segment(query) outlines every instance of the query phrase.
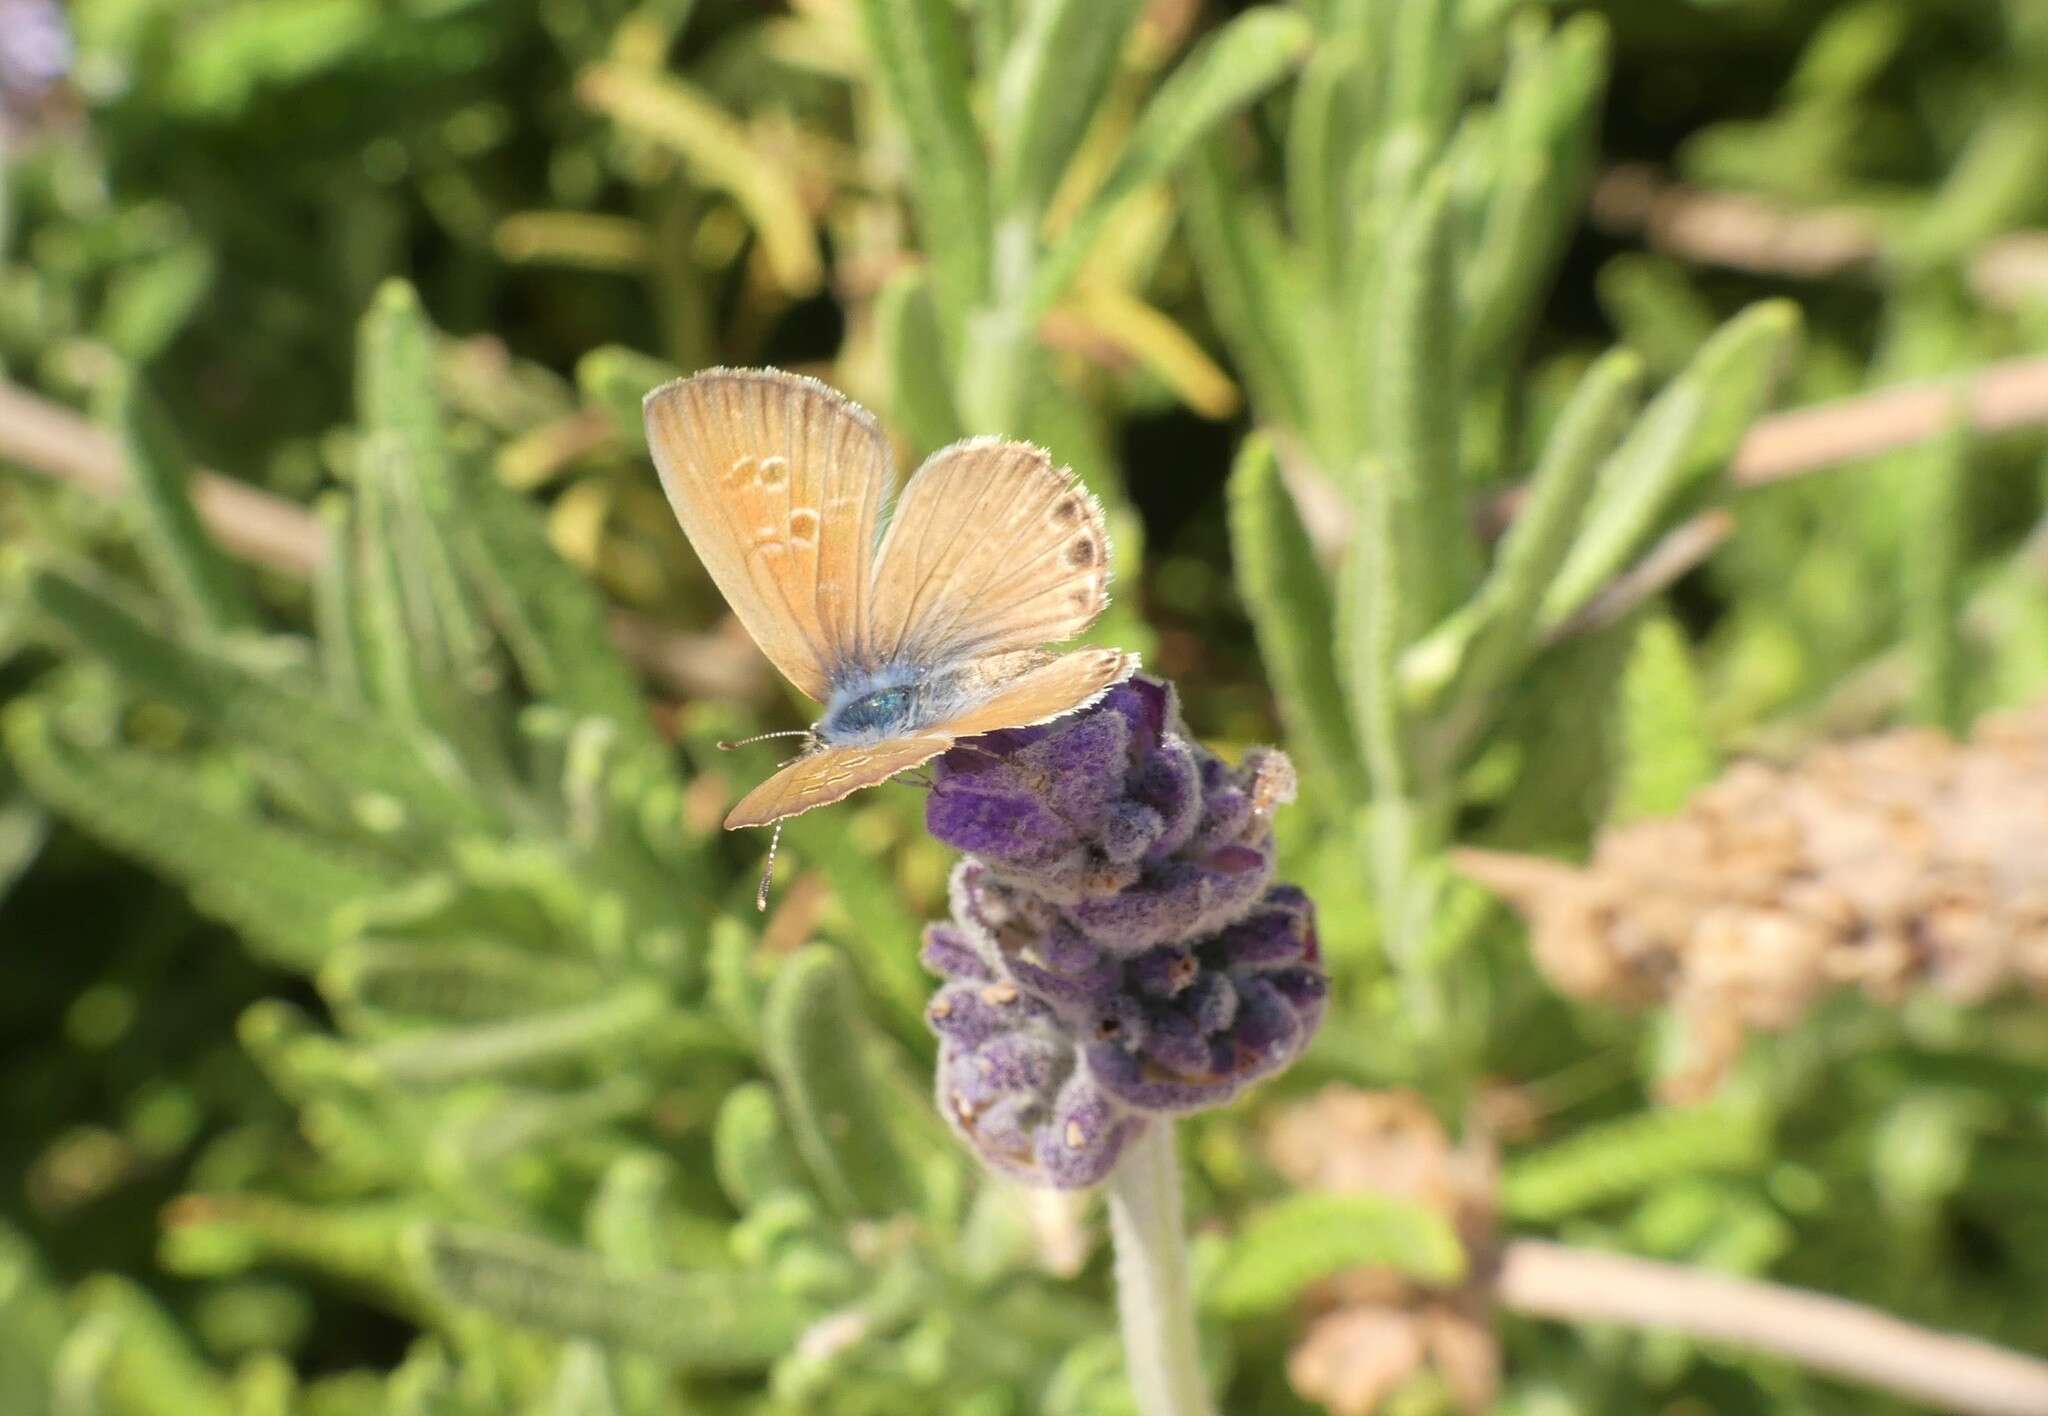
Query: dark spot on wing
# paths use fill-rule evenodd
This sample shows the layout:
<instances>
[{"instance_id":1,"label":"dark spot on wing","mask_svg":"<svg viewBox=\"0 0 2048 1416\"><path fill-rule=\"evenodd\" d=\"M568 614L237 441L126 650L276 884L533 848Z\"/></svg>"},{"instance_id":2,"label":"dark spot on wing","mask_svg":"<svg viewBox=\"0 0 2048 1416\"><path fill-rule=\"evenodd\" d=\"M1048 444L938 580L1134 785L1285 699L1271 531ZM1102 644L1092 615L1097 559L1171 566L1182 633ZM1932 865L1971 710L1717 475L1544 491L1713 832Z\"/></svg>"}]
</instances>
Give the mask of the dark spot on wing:
<instances>
[{"instance_id":1,"label":"dark spot on wing","mask_svg":"<svg viewBox=\"0 0 2048 1416\"><path fill-rule=\"evenodd\" d=\"M1053 503L1049 513L1054 523L1063 526L1071 526L1079 523L1083 514L1082 499L1074 493L1068 493Z\"/></svg>"},{"instance_id":2,"label":"dark spot on wing","mask_svg":"<svg viewBox=\"0 0 2048 1416\"><path fill-rule=\"evenodd\" d=\"M1077 568L1091 565L1097 560L1097 549L1093 539L1084 536L1070 544L1067 553L1068 564Z\"/></svg>"}]
</instances>

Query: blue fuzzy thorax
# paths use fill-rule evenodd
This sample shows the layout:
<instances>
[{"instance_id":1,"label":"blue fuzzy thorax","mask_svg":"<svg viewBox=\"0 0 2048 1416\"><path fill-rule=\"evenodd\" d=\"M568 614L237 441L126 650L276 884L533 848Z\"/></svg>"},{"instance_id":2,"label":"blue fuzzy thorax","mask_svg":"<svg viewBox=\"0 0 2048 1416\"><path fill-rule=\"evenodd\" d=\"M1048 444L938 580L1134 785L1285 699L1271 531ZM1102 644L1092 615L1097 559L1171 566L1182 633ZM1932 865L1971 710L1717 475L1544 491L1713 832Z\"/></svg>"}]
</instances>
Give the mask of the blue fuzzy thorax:
<instances>
[{"instance_id":1,"label":"blue fuzzy thorax","mask_svg":"<svg viewBox=\"0 0 2048 1416\"><path fill-rule=\"evenodd\" d=\"M946 670L933 671L908 665L888 665L875 669L854 670L836 679L823 716L815 730L819 741L829 746L859 746L912 735L948 717L962 702L962 684L958 673Z\"/></svg>"}]
</instances>

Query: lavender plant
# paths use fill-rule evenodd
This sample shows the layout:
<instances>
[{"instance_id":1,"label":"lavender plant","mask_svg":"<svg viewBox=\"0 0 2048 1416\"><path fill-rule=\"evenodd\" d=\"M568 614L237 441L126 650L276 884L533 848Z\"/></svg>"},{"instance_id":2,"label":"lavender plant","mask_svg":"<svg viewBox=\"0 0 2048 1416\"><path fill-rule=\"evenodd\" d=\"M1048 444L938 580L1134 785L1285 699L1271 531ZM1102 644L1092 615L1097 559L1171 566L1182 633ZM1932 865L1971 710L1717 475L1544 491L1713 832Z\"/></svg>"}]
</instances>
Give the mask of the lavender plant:
<instances>
[{"instance_id":1,"label":"lavender plant","mask_svg":"<svg viewBox=\"0 0 2048 1416\"><path fill-rule=\"evenodd\" d=\"M0 461L0 929L11 941L0 1197L0 1409L136 1416L878 1416L1340 1411L1587 1406L1866 1411L1871 1380L1933 1401L2035 1410L2042 1322L2040 1010L2009 998L1820 1001L1782 1035L1728 1043L1697 1106L1663 1107L1682 1007L1635 1019L1546 983L1509 913L1447 872L1456 846L1574 855L1610 820L1668 816L1740 754L1806 761L1824 732L1901 715L1953 722L2044 684L2039 458L2024 367L1999 385L1997 441L1956 430L1867 469L1747 491L1731 457L1783 365L1800 403L2038 351L2042 24L2023 8L1906 0L1534 4L1496 0L1296 0L1246 8L1089 0L486 5L359 0L82 1L64 8L0 0ZM645 389L706 362L799 364L870 402L913 453L975 431L1036 438L1106 495L1123 586L1103 634L1181 684L1141 679L1070 719L961 746L930 775L796 823L771 914L753 913L759 855L715 830L739 777L713 743L790 722L668 527L638 440ZM1820 1367L1766 1283L1717 1309L1731 1276L1796 1281L1975 1341L1877 1320L1879 1361ZM1292 1098L1325 1082L1398 1094L1403 1127L1315 1123L1315 1167L1272 1163ZM1667 608L1659 554L1739 509L1739 528ZM1781 240L1713 248L1683 200L1735 196ZM1656 914L1659 861L1646 857L1621 911ZM1644 1291L1695 1332L1633 1333ZM110 507L17 469L124 492ZM1839 912L1795 878L1798 911Z\"/></svg>"}]
</instances>

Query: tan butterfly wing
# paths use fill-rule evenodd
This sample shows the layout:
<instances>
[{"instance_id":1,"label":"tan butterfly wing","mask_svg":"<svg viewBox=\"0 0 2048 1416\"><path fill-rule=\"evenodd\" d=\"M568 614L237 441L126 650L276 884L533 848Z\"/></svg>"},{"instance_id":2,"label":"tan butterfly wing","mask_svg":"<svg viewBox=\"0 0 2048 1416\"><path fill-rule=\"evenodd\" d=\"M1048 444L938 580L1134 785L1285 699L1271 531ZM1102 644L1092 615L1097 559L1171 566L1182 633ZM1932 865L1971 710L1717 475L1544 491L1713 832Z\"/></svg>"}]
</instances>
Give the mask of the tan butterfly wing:
<instances>
[{"instance_id":1,"label":"tan butterfly wing","mask_svg":"<svg viewBox=\"0 0 2048 1416\"><path fill-rule=\"evenodd\" d=\"M1087 628L1106 606L1109 547L1101 507L1066 468L1055 467L1046 451L1023 443L975 438L934 452L907 483L885 533L875 571L867 639L878 661L946 664L1065 640Z\"/></svg>"},{"instance_id":2,"label":"tan butterfly wing","mask_svg":"<svg viewBox=\"0 0 2048 1416\"><path fill-rule=\"evenodd\" d=\"M1092 704L1111 687L1129 677L1139 666L1139 655L1114 649L1089 648L1066 653L1022 674L995 690L988 699L926 730L929 734L961 739L1004 728L1022 727L1048 721Z\"/></svg>"},{"instance_id":3,"label":"tan butterfly wing","mask_svg":"<svg viewBox=\"0 0 2048 1416\"><path fill-rule=\"evenodd\" d=\"M853 793L931 760L952 746L952 737L928 734L869 745L820 748L788 764L746 795L726 816L725 829L770 825L782 819L840 801Z\"/></svg>"},{"instance_id":4,"label":"tan butterfly wing","mask_svg":"<svg viewBox=\"0 0 2048 1416\"><path fill-rule=\"evenodd\" d=\"M916 735L871 745L820 748L790 763L754 789L733 808L724 822L727 829L762 826L832 803L924 763L946 751L959 739L995 730L1042 723L1088 705L1136 670L1139 656L1112 649L1084 649L1056 657L995 689L989 699Z\"/></svg>"},{"instance_id":5,"label":"tan butterfly wing","mask_svg":"<svg viewBox=\"0 0 2048 1416\"><path fill-rule=\"evenodd\" d=\"M893 476L890 448L872 417L821 382L771 370L715 370L661 386L646 397L643 410L648 439L663 486L687 538L733 611L768 658L802 693L821 702L829 695L832 673L840 664L864 660L880 510Z\"/></svg>"}]
</instances>

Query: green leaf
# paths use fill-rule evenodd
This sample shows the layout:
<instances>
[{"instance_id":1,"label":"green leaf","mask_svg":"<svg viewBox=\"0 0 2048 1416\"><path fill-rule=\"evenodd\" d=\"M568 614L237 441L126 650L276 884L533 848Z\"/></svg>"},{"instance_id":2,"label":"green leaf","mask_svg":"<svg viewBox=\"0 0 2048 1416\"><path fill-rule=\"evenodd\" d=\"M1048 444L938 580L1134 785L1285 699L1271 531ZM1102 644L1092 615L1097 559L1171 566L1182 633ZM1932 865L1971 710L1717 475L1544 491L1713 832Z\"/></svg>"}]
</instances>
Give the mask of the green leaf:
<instances>
[{"instance_id":1,"label":"green leaf","mask_svg":"<svg viewBox=\"0 0 2048 1416\"><path fill-rule=\"evenodd\" d=\"M1908 504L1905 511L1901 567L1906 632L1914 658L1913 712L1918 721L1959 734L1968 727L1966 646L1964 640L1964 577L1966 572L1970 433L1960 421L1932 443L1896 457Z\"/></svg>"},{"instance_id":2,"label":"green leaf","mask_svg":"<svg viewBox=\"0 0 2048 1416\"><path fill-rule=\"evenodd\" d=\"M1646 1112L1586 1128L1550 1146L1514 1158L1503 1170L1502 1211L1515 1220L1541 1223L1643 1193L1670 1180L1703 1173L1752 1171L1768 1161L1770 1140L1766 1119L1756 1107L1732 1102Z\"/></svg>"},{"instance_id":3,"label":"green leaf","mask_svg":"<svg viewBox=\"0 0 2048 1416\"><path fill-rule=\"evenodd\" d=\"M863 30L882 85L896 111L911 152L909 176L925 249L932 257L941 313L952 345L958 349L968 312L982 304L989 292L992 231L987 164L971 113L968 74L953 7L945 0L858 0Z\"/></svg>"},{"instance_id":4,"label":"green leaf","mask_svg":"<svg viewBox=\"0 0 2048 1416\"><path fill-rule=\"evenodd\" d=\"M1567 620L1627 564L1659 527L1667 512L1698 479L1723 467L1742 434L1761 409L1789 353L1799 327L1799 311L1787 300L1756 303L1724 324L1678 377L1650 403L1625 441L1603 467L1594 492L1594 506L1563 567L1546 592L1539 623L1547 630Z\"/></svg>"},{"instance_id":5,"label":"green leaf","mask_svg":"<svg viewBox=\"0 0 2048 1416\"><path fill-rule=\"evenodd\" d=\"M1187 235L1207 305L1240 370L1256 414L1269 426L1302 431L1307 421L1298 337L1310 312L1288 263L1292 257L1280 233L1278 219L1256 190L1246 190L1218 143L1210 143L1189 165L1183 181Z\"/></svg>"},{"instance_id":6,"label":"green leaf","mask_svg":"<svg viewBox=\"0 0 2048 1416\"><path fill-rule=\"evenodd\" d=\"M1508 529L1491 573L1455 623L1467 643L1432 730L1455 752L1482 730L1488 705L1537 648L1536 625L1545 590L1565 559L1591 498L1597 475L1628 425L1641 380L1641 360L1627 351L1612 351L1587 372L1553 428L1515 520ZM1427 655L1435 636L1417 649L1408 662Z\"/></svg>"},{"instance_id":7,"label":"green leaf","mask_svg":"<svg viewBox=\"0 0 2048 1416\"><path fill-rule=\"evenodd\" d=\"M914 456L922 457L963 436L965 428L951 395L943 332L927 274L916 266L907 266L891 277L876 298L874 315L889 392L889 409L895 432L909 444Z\"/></svg>"},{"instance_id":8,"label":"green leaf","mask_svg":"<svg viewBox=\"0 0 2048 1416\"><path fill-rule=\"evenodd\" d=\"M1273 1312L1291 1303L1308 1285L1346 1270L1366 1267L1387 1268L1425 1283L1448 1284L1464 1276L1466 1259L1451 1222L1435 1210L1394 1197L1368 1193L1306 1193L1290 1197L1253 1214L1230 1242L1219 1268L1203 1295L1204 1306L1234 1318Z\"/></svg>"},{"instance_id":9,"label":"green leaf","mask_svg":"<svg viewBox=\"0 0 2048 1416\"><path fill-rule=\"evenodd\" d=\"M795 177L785 164L771 160L758 150L746 127L705 92L683 80L619 63L599 63L580 75L576 93L585 103L681 156L698 184L727 193L757 233L766 264L783 290L795 296L816 291L824 275L816 233Z\"/></svg>"},{"instance_id":10,"label":"green leaf","mask_svg":"<svg viewBox=\"0 0 2048 1416\"><path fill-rule=\"evenodd\" d=\"M468 525L471 476L465 476L445 444L436 392L434 334L411 287L394 279L380 289L359 331L357 388L361 429L356 485L360 560L365 568L361 593L378 597L357 622L380 640L370 657L390 695L384 700L423 726L469 729L476 697L496 684L492 638L459 571L459 545Z\"/></svg>"},{"instance_id":11,"label":"green leaf","mask_svg":"<svg viewBox=\"0 0 2048 1416\"><path fill-rule=\"evenodd\" d=\"M257 621L240 574L204 530L190 498L188 461L165 417L130 369L112 370L99 392L99 415L116 436L142 518L141 549L156 584L184 618L210 631L251 629Z\"/></svg>"},{"instance_id":12,"label":"green leaf","mask_svg":"<svg viewBox=\"0 0 2048 1416\"><path fill-rule=\"evenodd\" d=\"M1149 184L1168 178L1217 125L1248 106L1289 73L1309 46L1313 31L1305 16L1274 6L1260 6L1238 16L1208 37L1176 67L1143 109L1114 168L1047 254L1033 285L1031 308L1041 312L1060 297L1104 226L1123 200Z\"/></svg>"},{"instance_id":13,"label":"green leaf","mask_svg":"<svg viewBox=\"0 0 2048 1416\"><path fill-rule=\"evenodd\" d=\"M652 726L638 680L612 640L606 606L592 585L554 552L538 508L493 478L481 478L472 486L466 513L469 534L464 541L464 569L531 693L578 716L604 718L621 734L621 746L651 760L666 761L669 753Z\"/></svg>"},{"instance_id":14,"label":"green leaf","mask_svg":"<svg viewBox=\"0 0 2048 1416\"><path fill-rule=\"evenodd\" d=\"M1362 141L1369 118L1369 71L1356 42L1347 36L1318 43L1304 68L1292 102L1286 149L1286 196L1290 221L1312 263L1319 287L1334 289L1350 249L1351 210L1346 200L1349 171Z\"/></svg>"},{"instance_id":15,"label":"green leaf","mask_svg":"<svg viewBox=\"0 0 2048 1416\"><path fill-rule=\"evenodd\" d=\"M1017 213L1034 222L1050 201L1106 93L1124 44L1143 9L1142 0L1035 0L1008 50L996 84L993 130L997 152L994 189L995 209L1006 217Z\"/></svg>"},{"instance_id":16,"label":"green leaf","mask_svg":"<svg viewBox=\"0 0 2048 1416\"><path fill-rule=\"evenodd\" d=\"M593 1255L514 1234L436 1225L419 1230L411 1240L416 1263L426 1284L446 1301L484 1310L524 1326L643 1352L692 1371L758 1373L787 1352L818 1313L810 1304L782 1292L768 1274L734 1271L621 1274Z\"/></svg>"},{"instance_id":17,"label":"green leaf","mask_svg":"<svg viewBox=\"0 0 2048 1416\"><path fill-rule=\"evenodd\" d=\"M1620 761L1612 817L1619 821L1674 813L1719 771L1719 759L1707 719L1705 695L1682 628L1666 613L1646 618L1639 629L1622 679L1619 712Z\"/></svg>"},{"instance_id":18,"label":"green leaf","mask_svg":"<svg viewBox=\"0 0 2048 1416\"><path fill-rule=\"evenodd\" d=\"M807 1189L799 1161L784 1126L774 1090L763 1082L745 1083L729 1092L720 1107L713 1134L713 1160L721 1186L736 1207L750 1210L775 1192Z\"/></svg>"},{"instance_id":19,"label":"green leaf","mask_svg":"<svg viewBox=\"0 0 2048 1416\"><path fill-rule=\"evenodd\" d=\"M1359 525L1338 576L1338 649L1349 687L1347 701L1375 795L1390 802L1405 796L1411 786L1407 715L1400 692L1399 657L1402 649L1401 582L1403 561L1420 550L1397 536L1393 516L1393 492L1385 468L1369 463L1360 474Z\"/></svg>"},{"instance_id":20,"label":"green leaf","mask_svg":"<svg viewBox=\"0 0 2048 1416\"><path fill-rule=\"evenodd\" d=\"M783 1097L791 1129L824 1197L849 1214L886 1215L917 1207L923 1191L901 1148L873 1061L868 1026L856 1006L843 963L834 951L816 946L792 957L773 980L764 1018L763 1053Z\"/></svg>"},{"instance_id":21,"label":"green leaf","mask_svg":"<svg viewBox=\"0 0 2048 1416\"><path fill-rule=\"evenodd\" d=\"M1288 730L1288 744L1301 758L1303 786L1312 796L1342 810L1364 802L1367 788L1331 647L1337 638L1332 593L1281 473L1270 437L1254 432L1241 449L1228 486L1232 552L1242 603L1251 618L1277 707Z\"/></svg>"},{"instance_id":22,"label":"green leaf","mask_svg":"<svg viewBox=\"0 0 2048 1416\"><path fill-rule=\"evenodd\" d=\"M608 998L457 1029L411 1033L369 1049L359 1060L365 1083L402 1087L445 1086L480 1078L504 1078L536 1069L577 1062L596 1071L654 1030L666 1018L671 1004L662 988L649 984L624 987Z\"/></svg>"},{"instance_id":23,"label":"green leaf","mask_svg":"<svg viewBox=\"0 0 2048 1416\"><path fill-rule=\"evenodd\" d=\"M320 974L321 991L338 1007L358 1006L401 1018L470 1022L530 1014L589 999L601 986L602 974L577 960L478 940L438 939L430 943L355 940L337 949Z\"/></svg>"},{"instance_id":24,"label":"green leaf","mask_svg":"<svg viewBox=\"0 0 2048 1416\"><path fill-rule=\"evenodd\" d=\"M1461 601L1477 576L1477 552L1469 526L1460 462L1461 375L1455 363L1456 311L1450 260L1453 252L1449 170L1438 168L1394 227L1370 339L1372 424L1386 485L1390 531L1406 549L1393 582L1403 646L1431 627Z\"/></svg>"},{"instance_id":25,"label":"green leaf","mask_svg":"<svg viewBox=\"0 0 2048 1416\"><path fill-rule=\"evenodd\" d=\"M378 816L395 816L401 826L475 829L489 824L488 810L474 794L454 788L423 761L419 741L395 731L383 722L347 712L318 694L255 672L209 649L174 645L98 590L59 572L39 569L29 577L30 598L77 644L103 660L138 691L169 700L227 743L278 758L306 770L362 809L369 798Z\"/></svg>"},{"instance_id":26,"label":"green leaf","mask_svg":"<svg viewBox=\"0 0 2048 1416\"><path fill-rule=\"evenodd\" d=\"M179 1325L144 1288L124 1278L101 1274L82 1283L74 1301L78 1318L56 1362L58 1390L88 1393L94 1408L129 1416L233 1416L226 1381L203 1360Z\"/></svg>"},{"instance_id":27,"label":"green leaf","mask_svg":"<svg viewBox=\"0 0 2048 1416\"><path fill-rule=\"evenodd\" d=\"M631 447L645 446L644 400L653 389L680 376L682 371L667 361L621 345L606 345L585 353L576 363L575 378L584 401L603 412L619 436Z\"/></svg>"},{"instance_id":28,"label":"green leaf","mask_svg":"<svg viewBox=\"0 0 2048 1416\"><path fill-rule=\"evenodd\" d=\"M123 748L78 746L61 735L48 700L27 697L11 707L4 717L5 741L16 768L35 794L88 833L184 885L202 910L236 927L263 958L288 968L310 969L325 956L335 937L337 914L347 903L394 887L396 878L338 845L266 823L252 811L227 809L217 789L184 764Z\"/></svg>"}]
</instances>

